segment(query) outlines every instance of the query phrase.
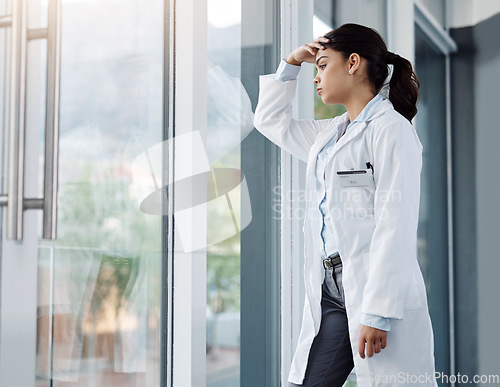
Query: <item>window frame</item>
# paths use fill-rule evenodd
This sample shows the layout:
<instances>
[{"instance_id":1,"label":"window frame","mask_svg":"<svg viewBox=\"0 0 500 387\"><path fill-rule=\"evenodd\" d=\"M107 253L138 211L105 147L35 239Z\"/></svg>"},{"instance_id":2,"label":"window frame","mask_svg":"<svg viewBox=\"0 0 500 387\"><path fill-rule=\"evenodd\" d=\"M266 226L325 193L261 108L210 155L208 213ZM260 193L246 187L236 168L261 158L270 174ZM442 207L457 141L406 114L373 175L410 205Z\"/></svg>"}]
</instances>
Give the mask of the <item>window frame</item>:
<instances>
[{"instance_id":1,"label":"window frame","mask_svg":"<svg viewBox=\"0 0 500 387\"><path fill-rule=\"evenodd\" d=\"M168 376L167 385L177 386L206 385L206 250L202 249L188 254L175 246L179 236L173 218L171 224L174 235L169 235L168 248L168 263L171 275L167 284L168 299L170 302L167 334L172 336L167 351ZM169 140L173 142L173 153L177 152L175 137L196 130L200 132L206 144L207 78L207 68L208 64L206 35L207 27L207 0L171 0L170 30L173 34L170 38L171 61L169 98ZM175 174L175 158L173 154L168 154L169 173ZM172 190L175 203L175 194L182 194L184 198L188 192L177 192L174 181ZM168 218L173 217L174 208L170 207ZM207 218L196 220L202 224L207 224ZM182 166L184 172L187 166ZM202 232L206 233L206 226Z\"/></svg>"},{"instance_id":2,"label":"window frame","mask_svg":"<svg viewBox=\"0 0 500 387\"><path fill-rule=\"evenodd\" d=\"M276 165L275 171L279 169L277 148L255 130L244 141L242 145L242 170L245 174L251 197L255 187L260 190L258 197L266 197L266 203L252 203L252 223L241 233L242 259L242 297L241 321L250 316L252 321L241 325L242 346L240 372L242 385L251 385L247 377L264 379L273 386L279 377L279 349L280 335L275 333L279 330L279 300L275 293L279 295L280 242L276 236L277 224L269 219L274 215L264 210L270 208L272 193L268 189L274 182L269 163ZM169 276L167 287L168 300L166 334L172 337L166 341L167 386L206 385L206 319L207 255L205 249L188 254L175 247L177 236L175 220L170 223L175 234L167 239ZM207 29L207 0L170 0L171 6L170 27L170 49L173 56L169 72L169 110L168 139L174 139L174 153L176 152L175 137L190 131L199 130L206 145L207 125L207 70L208 66ZM269 33L273 34L280 16L279 3L275 0L261 0L258 5L252 4L257 13L262 5L267 9L273 8L265 18L273 24L269 27L274 31L265 31L265 35L257 34L255 42L242 41L242 50L262 47L270 57L265 59L265 67L274 66L275 42L259 41ZM265 157L257 161L259 170L246 171L244 167L254 167L250 161L245 165L243 154L245 148L256 149L265 153ZM259 353L259 358L267 365L263 375L255 374L255 367L244 367L244 362L255 358L256 351L263 348L268 354ZM256 231L255 222L265 227L266 237L259 246L251 247L246 241L257 235L261 235L262 227ZM255 311L251 310L262 300L251 293L257 285L266 296L266 305ZM264 178L270 178L263 187L255 183L255 179L264 167L266 171ZM247 339L243 337L250 325L253 330ZM244 86L248 77L242 73L241 80ZM261 321L266 318L265 326L252 324ZM258 81L252 72L251 83ZM253 87L250 93L251 99L255 97ZM169 154L169 166L174 157ZM198 221L207 223L207 218Z\"/></svg>"},{"instance_id":3,"label":"window frame","mask_svg":"<svg viewBox=\"0 0 500 387\"><path fill-rule=\"evenodd\" d=\"M27 211L23 214L24 220L23 240L7 240L6 226L7 210L3 205L0 209L0 378L0 385L12 385L27 386L35 384L36 372L36 362L38 287L38 246L40 213L36 211ZM26 72L29 76L29 91L26 95L25 142L24 168L25 176L24 197L37 197L39 176L39 106L42 80L40 70L43 59L39 50L29 50L30 44L41 44L37 42L28 42L26 46L30 56L27 65ZM11 27L6 27L2 29L4 47L6 54L0 64L0 74L8 74L11 65L12 47L11 40L12 36ZM27 21L41 13L41 4L36 2L19 2L20 6L24 5ZM8 144L8 117L10 107L4 110L2 133L2 144ZM1 158L2 178L7 176L7 146L4 146L0 154ZM8 107L9 81L3 87L0 103ZM13 11L8 0L1 3L2 16L9 16ZM3 179L1 192L6 192L6 179Z\"/></svg>"},{"instance_id":4,"label":"window frame","mask_svg":"<svg viewBox=\"0 0 500 387\"><path fill-rule=\"evenodd\" d=\"M293 355L295 351L300 331L305 294L303 265L304 259L304 238L303 229L306 203L299 200L305 197L305 173L307 164L281 149L281 280L282 284L281 293L281 334L282 338L281 353L282 364L281 368L282 382L286 384ZM313 28L314 2L310 0L306 1L281 0L281 58L286 59L289 53L299 45L311 41ZM304 65L301 69L297 82L297 94L292 108L295 119L314 119L314 85L312 81L314 74L313 66Z\"/></svg>"}]
</instances>

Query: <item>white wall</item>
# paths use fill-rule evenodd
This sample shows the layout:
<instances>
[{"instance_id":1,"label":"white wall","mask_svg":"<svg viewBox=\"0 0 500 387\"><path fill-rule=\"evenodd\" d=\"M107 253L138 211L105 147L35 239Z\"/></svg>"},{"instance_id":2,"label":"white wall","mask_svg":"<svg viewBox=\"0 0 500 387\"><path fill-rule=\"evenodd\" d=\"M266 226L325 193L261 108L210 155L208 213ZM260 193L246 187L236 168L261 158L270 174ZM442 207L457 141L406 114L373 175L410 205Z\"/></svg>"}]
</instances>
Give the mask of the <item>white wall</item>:
<instances>
[{"instance_id":1,"label":"white wall","mask_svg":"<svg viewBox=\"0 0 500 387\"><path fill-rule=\"evenodd\" d=\"M337 0L337 10L338 14L337 19L337 24L340 25L346 23L357 23L369 26L377 30L385 40L387 36L386 0Z\"/></svg>"},{"instance_id":2,"label":"white wall","mask_svg":"<svg viewBox=\"0 0 500 387\"><path fill-rule=\"evenodd\" d=\"M485 20L494 15L500 12L500 1L496 0L447 0L447 10L448 28L456 28L475 25L480 22Z\"/></svg>"},{"instance_id":3,"label":"white wall","mask_svg":"<svg viewBox=\"0 0 500 387\"><path fill-rule=\"evenodd\" d=\"M446 4L446 0L420 0L420 1L429 11L434 17L441 25L445 25L446 21L446 9L445 11Z\"/></svg>"}]
</instances>

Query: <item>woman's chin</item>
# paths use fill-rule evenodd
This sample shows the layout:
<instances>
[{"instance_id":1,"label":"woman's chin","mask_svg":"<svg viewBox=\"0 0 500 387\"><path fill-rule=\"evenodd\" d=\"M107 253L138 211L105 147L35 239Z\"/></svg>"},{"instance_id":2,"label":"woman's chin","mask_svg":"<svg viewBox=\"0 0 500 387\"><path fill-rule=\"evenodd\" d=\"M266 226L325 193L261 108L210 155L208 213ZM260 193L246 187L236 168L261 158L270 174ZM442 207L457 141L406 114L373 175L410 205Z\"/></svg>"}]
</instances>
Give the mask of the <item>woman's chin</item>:
<instances>
[{"instance_id":1,"label":"woman's chin","mask_svg":"<svg viewBox=\"0 0 500 387\"><path fill-rule=\"evenodd\" d=\"M326 105L335 105L340 103L336 100L332 98L327 95L323 94L323 91L321 97L323 103Z\"/></svg>"}]
</instances>

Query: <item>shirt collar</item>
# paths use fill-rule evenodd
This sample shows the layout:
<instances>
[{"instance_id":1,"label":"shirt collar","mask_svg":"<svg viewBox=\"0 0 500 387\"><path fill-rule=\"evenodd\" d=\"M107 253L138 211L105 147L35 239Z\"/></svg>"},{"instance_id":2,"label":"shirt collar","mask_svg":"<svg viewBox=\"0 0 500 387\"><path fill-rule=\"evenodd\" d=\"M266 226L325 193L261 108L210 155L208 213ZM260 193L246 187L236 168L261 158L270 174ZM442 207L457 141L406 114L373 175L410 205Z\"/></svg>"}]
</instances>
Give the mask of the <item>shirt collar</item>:
<instances>
[{"instance_id":1,"label":"shirt collar","mask_svg":"<svg viewBox=\"0 0 500 387\"><path fill-rule=\"evenodd\" d=\"M365 121L371 117L375 113L376 109L374 108L377 103L378 102L384 98L379 94L376 94L367 104L353 122L361 121Z\"/></svg>"},{"instance_id":2,"label":"shirt collar","mask_svg":"<svg viewBox=\"0 0 500 387\"><path fill-rule=\"evenodd\" d=\"M347 112L344 113L342 118L348 127L349 128L353 123L357 122L366 121L370 120L376 116L389 108L389 106L385 106L389 101L384 98L380 93L377 93L367 104L360 113L354 120L354 121L350 123Z\"/></svg>"}]
</instances>

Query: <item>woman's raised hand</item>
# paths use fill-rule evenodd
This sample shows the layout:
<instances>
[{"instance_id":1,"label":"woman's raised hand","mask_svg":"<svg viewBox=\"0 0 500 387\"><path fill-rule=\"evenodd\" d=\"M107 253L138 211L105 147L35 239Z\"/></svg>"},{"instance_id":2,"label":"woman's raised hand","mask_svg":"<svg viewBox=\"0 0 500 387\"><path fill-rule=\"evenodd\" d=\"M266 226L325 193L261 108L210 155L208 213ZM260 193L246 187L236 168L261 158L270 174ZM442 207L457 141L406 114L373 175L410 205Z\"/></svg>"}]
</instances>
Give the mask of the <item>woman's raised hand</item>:
<instances>
[{"instance_id":1,"label":"woman's raised hand","mask_svg":"<svg viewBox=\"0 0 500 387\"><path fill-rule=\"evenodd\" d=\"M303 45L291 52L287 59L287 63L294 65L300 66L302 62L315 63L316 59L316 54L319 49L324 49L326 48L319 43L321 42L325 43L329 42L329 39L324 37L319 37L314 41Z\"/></svg>"}]
</instances>

